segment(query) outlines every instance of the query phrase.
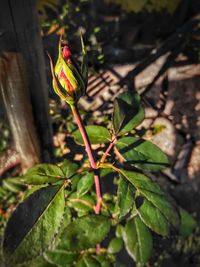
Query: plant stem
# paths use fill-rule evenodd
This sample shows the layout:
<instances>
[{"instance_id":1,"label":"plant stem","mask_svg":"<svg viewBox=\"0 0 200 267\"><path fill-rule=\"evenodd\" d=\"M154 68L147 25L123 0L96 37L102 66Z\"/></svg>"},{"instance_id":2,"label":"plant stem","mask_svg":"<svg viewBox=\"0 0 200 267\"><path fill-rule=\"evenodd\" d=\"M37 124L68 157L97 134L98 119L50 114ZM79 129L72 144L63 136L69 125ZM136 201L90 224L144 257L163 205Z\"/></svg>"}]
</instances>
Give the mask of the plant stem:
<instances>
[{"instance_id":1,"label":"plant stem","mask_svg":"<svg viewBox=\"0 0 200 267\"><path fill-rule=\"evenodd\" d=\"M102 163L104 163L106 159L109 154L109 153L116 141L116 138L114 138L109 145L106 151L102 157L100 161Z\"/></svg>"},{"instance_id":2,"label":"plant stem","mask_svg":"<svg viewBox=\"0 0 200 267\"><path fill-rule=\"evenodd\" d=\"M97 200L95 208L95 213L98 214L100 213L102 197L101 196L101 190L100 186L99 175L97 165L93 155L93 151L92 151L90 142L86 131L78 110L76 104L70 106L72 110L73 115L75 119L79 129L85 145L86 151L87 152L91 167L92 168L94 172L94 176L95 186L96 190Z\"/></svg>"},{"instance_id":3,"label":"plant stem","mask_svg":"<svg viewBox=\"0 0 200 267\"><path fill-rule=\"evenodd\" d=\"M69 202L76 202L81 203L91 208L92 209L93 209L93 205L89 202L82 199L76 198L72 199L69 199Z\"/></svg>"}]
</instances>

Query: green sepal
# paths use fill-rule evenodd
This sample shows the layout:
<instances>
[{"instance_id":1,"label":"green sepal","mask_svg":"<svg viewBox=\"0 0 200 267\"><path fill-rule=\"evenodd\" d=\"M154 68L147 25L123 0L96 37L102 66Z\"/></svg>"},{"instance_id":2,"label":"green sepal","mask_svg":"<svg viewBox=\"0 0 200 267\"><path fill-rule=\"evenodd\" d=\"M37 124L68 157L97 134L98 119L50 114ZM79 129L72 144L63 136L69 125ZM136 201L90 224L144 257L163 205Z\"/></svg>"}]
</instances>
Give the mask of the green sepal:
<instances>
[{"instance_id":1,"label":"green sepal","mask_svg":"<svg viewBox=\"0 0 200 267\"><path fill-rule=\"evenodd\" d=\"M53 63L51 58L49 54L48 55L48 56L50 60L50 66L53 79L53 88L55 92L61 99L65 101L69 104L73 104L74 103L74 99L69 95L67 91L63 90L63 89L57 77L55 72L54 71ZM57 69L61 70L60 67L60 63L59 61L61 60L59 60L57 61L58 65L58 67L56 63ZM58 71L57 73L59 73ZM56 67L55 68L56 70Z\"/></svg>"},{"instance_id":2,"label":"green sepal","mask_svg":"<svg viewBox=\"0 0 200 267\"><path fill-rule=\"evenodd\" d=\"M77 100L84 94L85 90L85 84L81 75L77 69L72 65L74 64L69 63L63 59L62 55L61 46L61 40L59 43L59 57L57 62L58 64L58 68L56 63L55 70L55 72L58 76L62 68L67 78L70 82L74 89L74 92L76 96Z\"/></svg>"},{"instance_id":3,"label":"green sepal","mask_svg":"<svg viewBox=\"0 0 200 267\"><path fill-rule=\"evenodd\" d=\"M87 87L88 77L88 60L87 53L83 39L82 32L81 34L81 41L82 51L82 55L83 59L82 57L81 71L83 78L85 82L85 87Z\"/></svg>"}]
</instances>

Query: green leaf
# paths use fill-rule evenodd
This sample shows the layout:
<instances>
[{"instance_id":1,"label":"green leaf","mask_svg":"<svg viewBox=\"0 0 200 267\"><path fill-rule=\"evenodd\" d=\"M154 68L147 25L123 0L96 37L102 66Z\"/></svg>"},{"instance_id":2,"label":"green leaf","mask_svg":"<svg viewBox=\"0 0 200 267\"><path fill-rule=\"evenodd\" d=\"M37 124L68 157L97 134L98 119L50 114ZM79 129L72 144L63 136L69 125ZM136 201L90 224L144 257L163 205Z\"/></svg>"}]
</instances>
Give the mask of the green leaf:
<instances>
[{"instance_id":1,"label":"green leaf","mask_svg":"<svg viewBox=\"0 0 200 267\"><path fill-rule=\"evenodd\" d=\"M79 197L84 195L90 190L94 183L94 176L93 172L90 172L86 174L82 177L81 178L79 182L78 181L77 190L77 194Z\"/></svg>"},{"instance_id":2,"label":"green leaf","mask_svg":"<svg viewBox=\"0 0 200 267\"><path fill-rule=\"evenodd\" d=\"M161 195L165 195L158 184L150 179L150 178L143 174L136 172L132 171L128 171L123 169L124 170L121 170L123 175L134 187L140 191L145 190L146 190L153 193Z\"/></svg>"},{"instance_id":3,"label":"green leaf","mask_svg":"<svg viewBox=\"0 0 200 267\"><path fill-rule=\"evenodd\" d=\"M55 264L61 266L72 266L73 262L75 262L77 259L79 255L78 253L70 252L71 251L57 250L53 250L55 251L50 251L46 252L44 256L47 261L52 264Z\"/></svg>"},{"instance_id":4,"label":"green leaf","mask_svg":"<svg viewBox=\"0 0 200 267\"><path fill-rule=\"evenodd\" d=\"M93 258L91 257L93 256L86 255L85 256L84 255L78 263L77 263L76 267L101 267L100 263Z\"/></svg>"},{"instance_id":5,"label":"green leaf","mask_svg":"<svg viewBox=\"0 0 200 267\"><path fill-rule=\"evenodd\" d=\"M71 183L70 184L69 193L71 193L77 190L77 185L80 180L81 176L78 174L79 175L74 175L70 180Z\"/></svg>"},{"instance_id":6,"label":"green leaf","mask_svg":"<svg viewBox=\"0 0 200 267\"><path fill-rule=\"evenodd\" d=\"M85 127L91 144L99 144L106 143L110 142L111 138L111 135L107 128L106 128L102 126L92 125L90 125ZM84 143L81 135L79 129L76 130L76 131L72 133L73 139L74 137L75 142L81 145L84 145Z\"/></svg>"},{"instance_id":7,"label":"green leaf","mask_svg":"<svg viewBox=\"0 0 200 267\"><path fill-rule=\"evenodd\" d=\"M123 232L123 238L127 252L134 260L134 261L143 265L148 261L151 255L152 251L152 238L150 230L146 227L144 223L137 217L136 217L129 221L128 221Z\"/></svg>"},{"instance_id":8,"label":"green leaf","mask_svg":"<svg viewBox=\"0 0 200 267\"><path fill-rule=\"evenodd\" d=\"M168 159L167 157L162 150L152 143L143 139L141 139L137 137L126 137L119 139L116 144L116 146L119 152L129 164L148 171L159 171L166 167L168 163Z\"/></svg>"},{"instance_id":9,"label":"green leaf","mask_svg":"<svg viewBox=\"0 0 200 267\"><path fill-rule=\"evenodd\" d=\"M142 122L144 118L144 110L141 105L141 100L139 95L135 92L125 92L121 94L114 100L114 102L113 123L113 127L115 132L118 136L126 133L132 130Z\"/></svg>"},{"instance_id":10,"label":"green leaf","mask_svg":"<svg viewBox=\"0 0 200 267\"><path fill-rule=\"evenodd\" d=\"M99 262L101 267L108 267L115 266L111 263L117 262L116 261L114 256L107 253L100 253L102 254L94 255L94 258Z\"/></svg>"},{"instance_id":11,"label":"green leaf","mask_svg":"<svg viewBox=\"0 0 200 267\"><path fill-rule=\"evenodd\" d=\"M37 258L30 262L27 262L21 265L22 264L15 266L18 267L57 267L56 265L52 264L51 264L45 260L43 256L41 256Z\"/></svg>"},{"instance_id":12,"label":"green leaf","mask_svg":"<svg viewBox=\"0 0 200 267\"><path fill-rule=\"evenodd\" d=\"M23 201L27 198L33 193L38 190L47 186L49 185L46 184L41 184L43 185L38 185L32 186L25 191L23 197Z\"/></svg>"},{"instance_id":13,"label":"green leaf","mask_svg":"<svg viewBox=\"0 0 200 267\"><path fill-rule=\"evenodd\" d=\"M165 196L161 196L157 194L155 194L145 190L142 190L142 194L150 203L153 207L155 211L149 214L150 210L152 211L152 207L150 208L149 209L150 205L147 206L147 201L145 202L146 206L143 208L139 209L139 214L146 224L158 233L162 235L166 235L170 233L169 232L170 228L173 228L178 229L180 224L180 220L179 216L178 211L166 198ZM166 221L165 226L163 225L164 226L159 225L159 220ZM168 230L169 231L165 233L164 229L167 229L167 222L169 225ZM151 220L148 221L147 219L150 214L150 217L151 215Z\"/></svg>"},{"instance_id":14,"label":"green leaf","mask_svg":"<svg viewBox=\"0 0 200 267\"><path fill-rule=\"evenodd\" d=\"M140 217L146 225L150 228L155 232L164 236L169 234L170 230L170 224L168 220L164 215L162 211L161 211L152 204L147 199L143 199L143 204L138 208L138 212Z\"/></svg>"},{"instance_id":15,"label":"green leaf","mask_svg":"<svg viewBox=\"0 0 200 267\"><path fill-rule=\"evenodd\" d=\"M10 177L12 178L7 178L2 181L2 187L7 190L13 193L17 193L22 190L22 183L19 178L20 177L13 178L15 177Z\"/></svg>"},{"instance_id":16,"label":"green leaf","mask_svg":"<svg viewBox=\"0 0 200 267\"><path fill-rule=\"evenodd\" d=\"M72 208L77 211L79 216L82 216L87 214L91 211L93 211L93 207L95 204L95 199L90 195L86 195L79 197L78 196L76 192L73 192L68 199L68 201L67 203L70 208ZM83 201L85 202L80 202ZM78 201L79 200L81 201Z\"/></svg>"},{"instance_id":17,"label":"green leaf","mask_svg":"<svg viewBox=\"0 0 200 267\"><path fill-rule=\"evenodd\" d=\"M122 172L125 177L129 180L129 182L133 184L137 190L138 197L140 197L140 201L135 200L136 207L140 217L146 225L159 234L164 235L168 235L171 227L178 228L180 222L179 215L177 211L173 205L168 201L165 195L161 190L158 184L150 180L147 176L131 171L127 171L123 170Z\"/></svg>"},{"instance_id":18,"label":"green leaf","mask_svg":"<svg viewBox=\"0 0 200 267\"><path fill-rule=\"evenodd\" d=\"M62 161L64 162L57 164L59 165L45 164L40 164L36 165L28 171L25 175L21 177L21 179L24 183L34 185L40 185L50 183L55 183L62 179L70 178L71 176L75 174L78 168L78 164L69 161L67 160Z\"/></svg>"},{"instance_id":19,"label":"green leaf","mask_svg":"<svg viewBox=\"0 0 200 267\"><path fill-rule=\"evenodd\" d=\"M195 219L185 210L181 208L180 207L181 222L179 231L182 236L185 237L189 236L194 230L197 226L197 223Z\"/></svg>"},{"instance_id":20,"label":"green leaf","mask_svg":"<svg viewBox=\"0 0 200 267\"><path fill-rule=\"evenodd\" d=\"M113 238L110 242L108 248L108 252L112 254L113 253L118 253L123 247L123 242L122 238Z\"/></svg>"},{"instance_id":21,"label":"green leaf","mask_svg":"<svg viewBox=\"0 0 200 267\"><path fill-rule=\"evenodd\" d=\"M63 173L66 178L70 178L72 176L76 173L78 169L78 165L77 164L66 159L64 161L58 164L58 165L61 169Z\"/></svg>"},{"instance_id":22,"label":"green leaf","mask_svg":"<svg viewBox=\"0 0 200 267\"><path fill-rule=\"evenodd\" d=\"M3 246L4 256L7 263L9 262L9 266L16 266L17 264L32 260L48 249L52 244L54 237L60 226L62 220L64 209L65 202L64 201L64 191L63 187L54 186L51 186L40 189L29 196L24 202L19 205L12 215L6 226Z\"/></svg>"},{"instance_id":23,"label":"green leaf","mask_svg":"<svg viewBox=\"0 0 200 267\"><path fill-rule=\"evenodd\" d=\"M119 180L118 188L117 193L117 205L119 209L119 217L120 219L127 215L132 208L134 201L134 189L132 185L122 176L121 176Z\"/></svg>"},{"instance_id":24,"label":"green leaf","mask_svg":"<svg viewBox=\"0 0 200 267\"><path fill-rule=\"evenodd\" d=\"M53 248L57 246L57 245L60 241L60 238L65 228L70 224L72 220L72 216L70 208L66 205L64 211L63 218L61 224L59 228L59 230L55 236L54 240L54 244Z\"/></svg>"},{"instance_id":25,"label":"green leaf","mask_svg":"<svg viewBox=\"0 0 200 267\"><path fill-rule=\"evenodd\" d=\"M59 181L59 179L63 179L66 178L62 170L58 166L50 164L40 164L36 165L27 172L21 179L24 183L34 185L39 185L49 183L53 183Z\"/></svg>"},{"instance_id":26,"label":"green leaf","mask_svg":"<svg viewBox=\"0 0 200 267\"><path fill-rule=\"evenodd\" d=\"M72 251L81 251L81 250L93 247L98 243L99 243L104 240L110 229L110 227L111 223L109 219L103 216L99 215L89 215L81 217L75 220L66 227L61 237L61 240L57 248L58 249Z\"/></svg>"},{"instance_id":27,"label":"green leaf","mask_svg":"<svg viewBox=\"0 0 200 267\"><path fill-rule=\"evenodd\" d=\"M119 224L116 226L116 232L115 233L117 237L122 237L123 231L123 226Z\"/></svg>"}]
</instances>

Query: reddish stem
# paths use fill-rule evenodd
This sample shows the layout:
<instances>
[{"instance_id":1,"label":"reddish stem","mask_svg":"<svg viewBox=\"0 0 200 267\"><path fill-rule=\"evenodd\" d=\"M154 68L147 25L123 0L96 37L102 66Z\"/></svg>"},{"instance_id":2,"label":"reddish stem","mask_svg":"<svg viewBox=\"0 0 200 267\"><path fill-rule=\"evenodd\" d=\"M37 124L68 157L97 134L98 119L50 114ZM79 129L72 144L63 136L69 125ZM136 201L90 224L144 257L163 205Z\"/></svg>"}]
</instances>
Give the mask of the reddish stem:
<instances>
[{"instance_id":1,"label":"reddish stem","mask_svg":"<svg viewBox=\"0 0 200 267\"><path fill-rule=\"evenodd\" d=\"M102 157L100 161L102 163L104 163L106 159L109 154L109 153L116 141L116 138L114 138L109 145L106 151Z\"/></svg>"},{"instance_id":2,"label":"reddish stem","mask_svg":"<svg viewBox=\"0 0 200 267\"><path fill-rule=\"evenodd\" d=\"M86 131L78 110L76 105L71 105L71 108L75 119L79 129L85 145L86 151L88 155L91 167L94 171L94 176L95 186L96 190L97 200L95 208L95 213L98 214L100 213L101 205L101 199L102 201L101 192L100 183L99 179L99 175L97 172L97 165L93 155L93 151L92 151L90 142Z\"/></svg>"}]
</instances>

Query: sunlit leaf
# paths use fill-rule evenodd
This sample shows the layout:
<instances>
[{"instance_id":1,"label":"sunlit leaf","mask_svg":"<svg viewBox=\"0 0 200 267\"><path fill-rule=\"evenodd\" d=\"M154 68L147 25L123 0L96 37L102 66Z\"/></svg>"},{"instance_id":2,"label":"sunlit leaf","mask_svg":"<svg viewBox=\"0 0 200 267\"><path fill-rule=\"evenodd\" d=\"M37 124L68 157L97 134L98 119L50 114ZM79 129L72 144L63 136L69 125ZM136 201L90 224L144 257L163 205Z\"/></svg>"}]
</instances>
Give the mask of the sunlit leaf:
<instances>
[{"instance_id":1,"label":"sunlit leaf","mask_svg":"<svg viewBox=\"0 0 200 267\"><path fill-rule=\"evenodd\" d=\"M127 252L137 263L146 264L149 259L151 255L152 251L152 238L151 233L150 231L140 219L139 217L134 217L132 220L128 221L123 232L123 238Z\"/></svg>"},{"instance_id":2,"label":"sunlit leaf","mask_svg":"<svg viewBox=\"0 0 200 267\"><path fill-rule=\"evenodd\" d=\"M126 137L119 139L116 144L116 146L120 153L127 162L131 165L135 166L144 170L153 171L159 171L166 167L168 164L168 159L164 152L162 152L162 150L152 143L146 140L136 137Z\"/></svg>"},{"instance_id":3,"label":"sunlit leaf","mask_svg":"<svg viewBox=\"0 0 200 267\"><path fill-rule=\"evenodd\" d=\"M99 215L88 215L77 219L69 224L65 229L61 237L61 240L57 248L58 249L72 251L80 251L83 249L85 249L93 247L98 243L99 243L104 240L108 233L110 229L110 225L111 223L109 219L103 216Z\"/></svg>"},{"instance_id":4,"label":"sunlit leaf","mask_svg":"<svg viewBox=\"0 0 200 267\"><path fill-rule=\"evenodd\" d=\"M121 176L119 180L118 188L117 193L117 205L119 209L119 218L123 218L132 208L134 201L134 189L132 185L122 176Z\"/></svg>"},{"instance_id":5,"label":"sunlit leaf","mask_svg":"<svg viewBox=\"0 0 200 267\"><path fill-rule=\"evenodd\" d=\"M28 171L21 179L24 183L34 185L39 185L49 183L53 183L59 181L59 179L63 179L67 177L64 176L64 174L61 169L58 166L50 164L40 164L36 165L32 168L28 170Z\"/></svg>"},{"instance_id":6,"label":"sunlit leaf","mask_svg":"<svg viewBox=\"0 0 200 267\"><path fill-rule=\"evenodd\" d=\"M163 192L158 184L150 179L150 178L145 175L144 174L133 171L128 171L123 169L122 172L123 176L137 189L140 191L145 190L150 192L155 193L159 195L164 195L164 192Z\"/></svg>"},{"instance_id":7,"label":"sunlit leaf","mask_svg":"<svg viewBox=\"0 0 200 267\"><path fill-rule=\"evenodd\" d=\"M75 174L78 168L78 165L74 162L68 161L70 160L65 159L64 161L58 164L58 165L61 169L64 174L65 177L68 178L69 178Z\"/></svg>"},{"instance_id":8,"label":"sunlit leaf","mask_svg":"<svg viewBox=\"0 0 200 267\"><path fill-rule=\"evenodd\" d=\"M76 266L77 267L101 267L101 264L97 261L91 256L90 255L86 255L82 257L78 262Z\"/></svg>"},{"instance_id":9,"label":"sunlit leaf","mask_svg":"<svg viewBox=\"0 0 200 267\"><path fill-rule=\"evenodd\" d=\"M53 251L49 251L45 254L45 258L48 262L52 264L56 264L56 266L70 266L72 265L74 261L76 261L79 255L78 253L62 250L55 250Z\"/></svg>"},{"instance_id":10,"label":"sunlit leaf","mask_svg":"<svg viewBox=\"0 0 200 267\"><path fill-rule=\"evenodd\" d=\"M177 210L166 197L165 193L160 189L159 185L154 182L149 178L145 175L130 171L123 170L122 172L124 176L137 190L138 197L135 200L136 207L140 217L146 225L159 234L164 235L168 235L172 227L173 228L178 229L180 222L179 214Z\"/></svg>"},{"instance_id":11,"label":"sunlit leaf","mask_svg":"<svg viewBox=\"0 0 200 267\"><path fill-rule=\"evenodd\" d=\"M123 247L123 242L122 238L113 238L110 242L108 248L108 252L111 253L118 253Z\"/></svg>"},{"instance_id":12,"label":"sunlit leaf","mask_svg":"<svg viewBox=\"0 0 200 267\"><path fill-rule=\"evenodd\" d=\"M92 125L90 125L85 127L91 144L99 144L106 143L110 142L111 138L111 135L107 128L106 128L102 126ZM78 128L77 130L72 133L73 139L74 137L75 142L81 145L84 145L84 143L80 132Z\"/></svg>"},{"instance_id":13,"label":"sunlit leaf","mask_svg":"<svg viewBox=\"0 0 200 267\"><path fill-rule=\"evenodd\" d=\"M80 180L77 185L77 194L78 196L82 196L84 195L90 190L94 183L94 173L90 172L90 173L85 174Z\"/></svg>"},{"instance_id":14,"label":"sunlit leaf","mask_svg":"<svg viewBox=\"0 0 200 267\"><path fill-rule=\"evenodd\" d=\"M69 207L73 208L74 209L78 212L82 214L82 215L86 213L86 215L89 211L93 210L93 206L95 205L95 199L90 195L86 195L80 196L75 192L73 193L72 193L68 199L68 203Z\"/></svg>"},{"instance_id":15,"label":"sunlit leaf","mask_svg":"<svg viewBox=\"0 0 200 267\"><path fill-rule=\"evenodd\" d=\"M20 192L21 191L23 187L22 183L19 178L20 177L12 177L4 179L3 178L2 184L2 188L3 188L9 191L9 192L16 193Z\"/></svg>"}]
</instances>

